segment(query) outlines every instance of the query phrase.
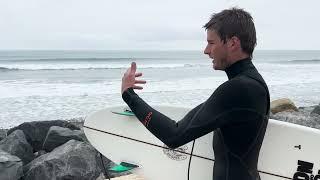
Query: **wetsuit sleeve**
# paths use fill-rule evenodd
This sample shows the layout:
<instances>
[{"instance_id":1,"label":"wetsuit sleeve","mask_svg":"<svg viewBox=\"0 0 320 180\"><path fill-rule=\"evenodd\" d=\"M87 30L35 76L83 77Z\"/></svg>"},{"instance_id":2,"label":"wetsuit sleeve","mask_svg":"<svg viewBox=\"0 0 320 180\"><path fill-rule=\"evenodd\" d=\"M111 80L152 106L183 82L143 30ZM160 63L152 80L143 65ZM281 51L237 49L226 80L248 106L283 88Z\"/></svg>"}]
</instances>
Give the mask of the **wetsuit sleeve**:
<instances>
[{"instance_id":1,"label":"wetsuit sleeve","mask_svg":"<svg viewBox=\"0 0 320 180\"><path fill-rule=\"evenodd\" d=\"M234 82L232 83L227 83L222 85L212 94L208 100L194 108L188 113L187 113L183 119L176 121L155 110L136 94L132 88L127 89L122 95L123 100L126 102L136 116L146 127L153 134L170 148L176 148L208 133L220 127L231 125L244 123L239 121L244 119L248 120L256 119L259 114L255 103L260 97L255 96L252 100L253 93L260 92L254 87L245 87L243 82ZM252 88L256 90L250 93L246 91ZM246 116L249 118L236 118Z\"/></svg>"}]
</instances>

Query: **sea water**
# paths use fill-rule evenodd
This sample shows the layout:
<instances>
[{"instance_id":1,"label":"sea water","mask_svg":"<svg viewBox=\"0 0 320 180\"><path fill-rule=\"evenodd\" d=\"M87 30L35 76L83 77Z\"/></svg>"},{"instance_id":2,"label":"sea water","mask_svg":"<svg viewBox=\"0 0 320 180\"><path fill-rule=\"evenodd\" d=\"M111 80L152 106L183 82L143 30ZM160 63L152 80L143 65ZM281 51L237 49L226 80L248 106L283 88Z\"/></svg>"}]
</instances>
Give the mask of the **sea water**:
<instances>
[{"instance_id":1,"label":"sea water","mask_svg":"<svg viewBox=\"0 0 320 180\"><path fill-rule=\"evenodd\" d=\"M137 71L143 73L142 79L146 80L147 84L143 85L144 89L136 92L149 104L155 104L179 106L194 107L207 99L219 85L227 80L226 72L214 70L210 59L200 51L0 51L0 128L8 128L29 121L63 119L82 118L102 108L124 104L120 92L122 75L134 60L137 64ZM320 51L285 51L257 50L253 57L253 62L267 83L270 91L271 100L282 98L290 98L298 106L310 106L319 104L320 100Z\"/></svg>"}]
</instances>

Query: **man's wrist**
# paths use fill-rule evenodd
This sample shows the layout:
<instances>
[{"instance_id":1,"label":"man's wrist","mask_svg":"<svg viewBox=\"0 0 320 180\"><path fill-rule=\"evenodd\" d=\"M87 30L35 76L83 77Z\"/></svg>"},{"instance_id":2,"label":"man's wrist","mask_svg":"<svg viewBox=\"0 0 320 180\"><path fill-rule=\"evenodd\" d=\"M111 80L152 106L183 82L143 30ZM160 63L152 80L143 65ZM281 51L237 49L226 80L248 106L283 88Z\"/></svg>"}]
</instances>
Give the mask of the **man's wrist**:
<instances>
[{"instance_id":1,"label":"man's wrist","mask_svg":"<svg viewBox=\"0 0 320 180\"><path fill-rule=\"evenodd\" d=\"M130 87L128 88L123 91L122 92L123 95L125 92L131 93L134 92L132 87Z\"/></svg>"},{"instance_id":2,"label":"man's wrist","mask_svg":"<svg viewBox=\"0 0 320 180\"><path fill-rule=\"evenodd\" d=\"M130 88L126 89L122 94L122 99L128 104L129 104L132 97L132 96L136 95L136 94L131 86Z\"/></svg>"}]
</instances>

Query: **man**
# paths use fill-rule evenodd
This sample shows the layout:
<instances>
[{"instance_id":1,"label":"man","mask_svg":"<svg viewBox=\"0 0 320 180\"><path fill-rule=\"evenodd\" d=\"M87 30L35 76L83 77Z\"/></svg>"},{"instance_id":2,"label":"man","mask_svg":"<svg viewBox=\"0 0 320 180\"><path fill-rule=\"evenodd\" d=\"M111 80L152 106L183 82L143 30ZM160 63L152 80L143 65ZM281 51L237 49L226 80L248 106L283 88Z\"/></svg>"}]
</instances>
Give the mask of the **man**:
<instances>
[{"instance_id":1,"label":"man","mask_svg":"<svg viewBox=\"0 0 320 180\"><path fill-rule=\"evenodd\" d=\"M253 51L256 44L256 34L254 24L251 15L242 9L232 8L213 15L209 22L204 26L207 31L207 45L204 51L212 60L214 70L222 70L226 72L228 80L219 86L207 100L190 111L186 115L182 120L176 122L156 111L145 102L135 93L133 89L143 89L139 84L146 84L145 80L136 80L135 77L140 77L143 73L136 73L136 64L132 63L131 68L129 68L122 78L122 97L137 117L146 127L151 132L158 138L171 148L176 148L208 133L214 131L213 146L215 157L215 161L213 175L213 180L256 180L260 178L257 168L258 157L261 145L262 144L268 122L270 101L269 92L265 82L251 61Z\"/></svg>"}]
</instances>

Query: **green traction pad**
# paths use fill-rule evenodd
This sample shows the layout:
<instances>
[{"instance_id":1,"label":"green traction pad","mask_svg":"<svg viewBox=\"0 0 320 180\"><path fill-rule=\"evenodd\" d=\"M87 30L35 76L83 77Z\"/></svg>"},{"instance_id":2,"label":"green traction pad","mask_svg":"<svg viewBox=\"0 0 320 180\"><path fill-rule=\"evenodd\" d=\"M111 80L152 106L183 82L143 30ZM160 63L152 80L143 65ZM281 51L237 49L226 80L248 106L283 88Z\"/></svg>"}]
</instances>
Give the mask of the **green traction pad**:
<instances>
[{"instance_id":1,"label":"green traction pad","mask_svg":"<svg viewBox=\"0 0 320 180\"><path fill-rule=\"evenodd\" d=\"M109 169L110 171L119 172L123 172L131 170L135 168L139 167L139 166L132 164L124 162L121 162L120 165L117 165Z\"/></svg>"},{"instance_id":2,"label":"green traction pad","mask_svg":"<svg viewBox=\"0 0 320 180\"><path fill-rule=\"evenodd\" d=\"M112 113L121 115L130 116L135 116L133 112L129 111L118 112L112 111L111 110Z\"/></svg>"}]
</instances>

